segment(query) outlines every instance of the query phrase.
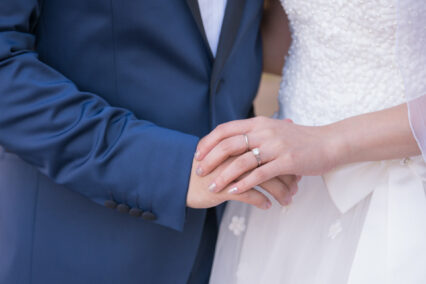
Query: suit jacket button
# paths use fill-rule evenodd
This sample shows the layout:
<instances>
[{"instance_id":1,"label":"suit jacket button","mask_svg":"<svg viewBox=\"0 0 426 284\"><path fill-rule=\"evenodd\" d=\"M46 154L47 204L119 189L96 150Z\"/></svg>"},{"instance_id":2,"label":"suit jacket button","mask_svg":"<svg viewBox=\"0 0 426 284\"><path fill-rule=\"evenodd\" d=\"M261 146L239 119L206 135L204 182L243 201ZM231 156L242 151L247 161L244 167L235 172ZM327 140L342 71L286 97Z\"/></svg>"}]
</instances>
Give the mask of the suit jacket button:
<instances>
[{"instance_id":1,"label":"suit jacket button","mask_svg":"<svg viewBox=\"0 0 426 284\"><path fill-rule=\"evenodd\" d=\"M107 200L104 202L104 206L108 208L115 209L117 207L117 203L115 201L111 200Z\"/></svg>"},{"instance_id":2,"label":"suit jacket button","mask_svg":"<svg viewBox=\"0 0 426 284\"><path fill-rule=\"evenodd\" d=\"M149 221L153 221L157 219L156 215L155 215L151 212L147 211L147 212L142 213L142 218L145 220Z\"/></svg>"},{"instance_id":3,"label":"suit jacket button","mask_svg":"<svg viewBox=\"0 0 426 284\"><path fill-rule=\"evenodd\" d=\"M134 217L138 217L142 215L142 210L138 208L132 208L131 210L130 208L129 214Z\"/></svg>"},{"instance_id":4,"label":"suit jacket button","mask_svg":"<svg viewBox=\"0 0 426 284\"><path fill-rule=\"evenodd\" d=\"M128 206L125 204L119 204L117 207L117 211L119 211L121 213L128 213L129 211L129 206Z\"/></svg>"}]
</instances>

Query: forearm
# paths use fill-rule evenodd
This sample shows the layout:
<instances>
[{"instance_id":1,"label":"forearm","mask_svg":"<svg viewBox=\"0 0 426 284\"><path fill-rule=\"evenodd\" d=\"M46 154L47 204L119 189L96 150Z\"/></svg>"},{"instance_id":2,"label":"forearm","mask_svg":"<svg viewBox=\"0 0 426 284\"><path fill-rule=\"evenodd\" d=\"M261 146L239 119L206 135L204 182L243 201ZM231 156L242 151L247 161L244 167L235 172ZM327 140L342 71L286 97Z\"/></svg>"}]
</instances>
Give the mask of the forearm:
<instances>
[{"instance_id":1,"label":"forearm","mask_svg":"<svg viewBox=\"0 0 426 284\"><path fill-rule=\"evenodd\" d=\"M130 111L108 105L104 100L93 94L81 92L69 82L54 85L48 83L61 77L53 71L51 75L38 72L40 64L33 60L33 66L25 71L38 75L39 80L33 84L27 83L24 78L17 78L9 88L4 88L5 84L1 84L0 90L7 98L0 105L0 144L34 166L57 183L65 185L69 189L79 193L101 205L111 199L126 206L153 212L157 217L157 223L181 231L185 220L185 200L193 154L198 141L197 137L157 126L149 122L136 119ZM6 68L0 68L0 82L6 82L7 75L12 73Z\"/></svg>"},{"instance_id":2,"label":"forearm","mask_svg":"<svg viewBox=\"0 0 426 284\"><path fill-rule=\"evenodd\" d=\"M39 169L44 174L56 182L100 204L104 204L111 199L132 208L137 208L155 213L157 223L181 231L185 220L185 199L188 186L193 154L198 141L198 137L158 126L148 121L137 119L130 110L111 105L99 94L82 91L69 78L39 59L36 49L37 37L32 32L37 23L40 1L32 0L13 0L0 3L0 75L0 144L8 150Z\"/></svg>"},{"instance_id":3,"label":"forearm","mask_svg":"<svg viewBox=\"0 0 426 284\"><path fill-rule=\"evenodd\" d=\"M401 105L384 110L349 118L325 127L328 133L329 137L335 137L330 139L336 150L334 154L335 158L337 164L344 164L356 162L380 160L395 159L418 155L420 154L420 150L415 140L410 127L408 116L408 112L406 104Z\"/></svg>"}]
</instances>

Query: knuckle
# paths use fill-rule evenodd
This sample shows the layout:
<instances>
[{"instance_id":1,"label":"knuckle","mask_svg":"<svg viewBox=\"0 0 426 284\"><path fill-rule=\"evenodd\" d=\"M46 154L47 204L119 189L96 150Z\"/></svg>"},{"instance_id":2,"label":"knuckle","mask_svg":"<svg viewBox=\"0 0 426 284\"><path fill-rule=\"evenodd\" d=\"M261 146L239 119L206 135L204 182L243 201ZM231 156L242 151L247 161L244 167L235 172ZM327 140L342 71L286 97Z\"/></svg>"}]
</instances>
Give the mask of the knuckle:
<instances>
[{"instance_id":1,"label":"knuckle","mask_svg":"<svg viewBox=\"0 0 426 284\"><path fill-rule=\"evenodd\" d=\"M284 162L287 166L288 167L293 168L294 164L297 159L296 154L292 151L288 151L284 156Z\"/></svg>"},{"instance_id":2,"label":"knuckle","mask_svg":"<svg viewBox=\"0 0 426 284\"><path fill-rule=\"evenodd\" d=\"M228 140L223 141L220 145L220 151L223 153L227 153L233 150L233 145L232 141Z\"/></svg>"},{"instance_id":3,"label":"knuckle","mask_svg":"<svg viewBox=\"0 0 426 284\"><path fill-rule=\"evenodd\" d=\"M270 137L274 137L275 133L275 131L273 129L269 128L267 129L265 129L264 132L264 136L270 138Z\"/></svg>"},{"instance_id":4,"label":"knuckle","mask_svg":"<svg viewBox=\"0 0 426 284\"><path fill-rule=\"evenodd\" d=\"M222 124L220 124L216 127L214 131L217 133L221 133L225 130L226 126L225 122L224 124L223 122Z\"/></svg>"}]
</instances>

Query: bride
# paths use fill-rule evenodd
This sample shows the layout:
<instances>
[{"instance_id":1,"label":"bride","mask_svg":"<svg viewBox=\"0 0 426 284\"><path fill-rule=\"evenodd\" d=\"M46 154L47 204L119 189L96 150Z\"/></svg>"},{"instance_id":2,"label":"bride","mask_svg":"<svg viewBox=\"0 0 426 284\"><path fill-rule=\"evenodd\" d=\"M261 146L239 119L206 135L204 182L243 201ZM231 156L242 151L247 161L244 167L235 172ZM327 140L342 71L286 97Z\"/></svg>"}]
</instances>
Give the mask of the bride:
<instances>
[{"instance_id":1,"label":"bride","mask_svg":"<svg viewBox=\"0 0 426 284\"><path fill-rule=\"evenodd\" d=\"M226 191L230 194L240 194L272 178L287 176L288 187L276 189L284 193L273 204L266 202L267 211L235 202L229 204L222 222L211 279L211 283L230 284L268 283L311 284L322 283L333 284L426 283L426 201L425 192L426 170L426 47L426 7L421 0L282 0L291 27L292 42L283 72L283 77L279 95L280 109L275 118L258 118L231 122L220 126L200 142L196 154L201 174L206 175L232 155L236 159L216 178L209 188L215 192ZM298 176L303 176L297 186Z\"/></svg>"}]
</instances>

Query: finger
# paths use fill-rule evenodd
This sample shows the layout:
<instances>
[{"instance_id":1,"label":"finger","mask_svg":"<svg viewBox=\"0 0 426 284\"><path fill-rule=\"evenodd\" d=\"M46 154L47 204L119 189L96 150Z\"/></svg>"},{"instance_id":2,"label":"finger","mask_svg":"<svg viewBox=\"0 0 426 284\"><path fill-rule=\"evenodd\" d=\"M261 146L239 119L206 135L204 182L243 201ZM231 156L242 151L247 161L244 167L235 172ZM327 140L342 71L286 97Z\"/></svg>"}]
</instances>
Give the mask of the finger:
<instances>
[{"instance_id":1,"label":"finger","mask_svg":"<svg viewBox=\"0 0 426 284\"><path fill-rule=\"evenodd\" d=\"M257 160L251 152L247 152L237 158L229 165L216 177L214 182L210 185L209 190L213 192L219 192L223 190L227 186L231 183L238 179L241 175L254 169L258 166Z\"/></svg>"},{"instance_id":2,"label":"finger","mask_svg":"<svg viewBox=\"0 0 426 284\"><path fill-rule=\"evenodd\" d=\"M232 187L227 191L231 193L238 194L247 191L254 187L267 181L279 175L280 175L280 170L275 159L274 161L267 163L264 165L255 169L246 177L239 181Z\"/></svg>"},{"instance_id":3,"label":"finger","mask_svg":"<svg viewBox=\"0 0 426 284\"><path fill-rule=\"evenodd\" d=\"M197 169L197 175L204 176L208 174L223 162L231 156L238 155L243 153L247 150L247 146L243 135L237 135L239 136L234 136L223 140L209 152L205 158L201 161Z\"/></svg>"},{"instance_id":4,"label":"finger","mask_svg":"<svg viewBox=\"0 0 426 284\"><path fill-rule=\"evenodd\" d=\"M197 175L204 176L208 174L212 171L228 158L234 156L242 154L252 148L260 147L262 141L268 140L267 133L261 131L257 132L253 131L246 134L247 139L242 135L233 136L229 138L226 138L217 144L204 158L200 163L197 169ZM250 145L248 142L249 139Z\"/></svg>"},{"instance_id":5,"label":"finger","mask_svg":"<svg viewBox=\"0 0 426 284\"><path fill-rule=\"evenodd\" d=\"M288 187L286 183L282 182L279 178L274 178L272 179L267 181L259 185L262 188L271 194L274 198L276 200L283 206L287 206L291 202L292 198L292 196Z\"/></svg>"},{"instance_id":6,"label":"finger","mask_svg":"<svg viewBox=\"0 0 426 284\"><path fill-rule=\"evenodd\" d=\"M223 193L228 195L228 200L233 200L242 202L248 204L252 205L260 209L266 210L270 208L272 205L271 201L262 193L254 189L252 189L240 194L233 194Z\"/></svg>"},{"instance_id":7,"label":"finger","mask_svg":"<svg viewBox=\"0 0 426 284\"><path fill-rule=\"evenodd\" d=\"M221 172L215 180L212 187L214 187L211 191L215 192L219 192L231 183L238 179L241 175L254 169L258 166L258 162L254 154L250 151L242 155L237 158ZM261 155L260 157L262 162L266 163L272 160L272 156L268 155L267 151L260 150ZM239 188L232 187L228 191L237 193L238 189ZM240 194L243 191L239 191Z\"/></svg>"},{"instance_id":8,"label":"finger","mask_svg":"<svg viewBox=\"0 0 426 284\"><path fill-rule=\"evenodd\" d=\"M284 183L287 185L292 196L297 192L298 188L298 177L295 175L282 175L277 177L279 179Z\"/></svg>"},{"instance_id":9,"label":"finger","mask_svg":"<svg viewBox=\"0 0 426 284\"><path fill-rule=\"evenodd\" d=\"M195 160L201 161L206 155L210 151L222 140L228 137L239 135L242 135L250 131L253 124L253 119L248 119L244 120L238 120L229 122L218 126L208 135L201 139L197 147L197 150L195 154Z\"/></svg>"}]
</instances>

